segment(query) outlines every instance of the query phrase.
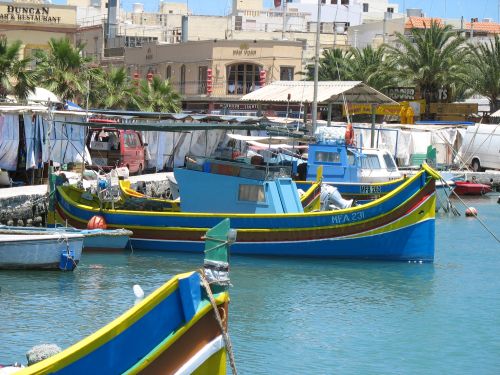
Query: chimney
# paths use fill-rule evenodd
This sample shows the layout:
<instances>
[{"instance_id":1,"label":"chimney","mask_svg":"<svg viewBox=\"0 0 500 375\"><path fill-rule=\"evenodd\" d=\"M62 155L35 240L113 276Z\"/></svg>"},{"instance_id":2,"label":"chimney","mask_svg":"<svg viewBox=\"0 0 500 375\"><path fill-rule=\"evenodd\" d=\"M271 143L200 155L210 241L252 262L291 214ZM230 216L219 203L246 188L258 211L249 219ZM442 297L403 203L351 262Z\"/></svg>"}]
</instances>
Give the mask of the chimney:
<instances>
[{"instance_id":1,"label":"chimney","mask_svg":"<svg viewBox=\"0 0 500 375\"><path fill-rule=\"evenodd\" d=\"M188 17L187 15L183 15L182 18L181 28L182 42L184 43L188 41Z\"/></svg>"},{"instance_id":2,"label":"chimney","mask_svg":"<svg viewBox=\"0 0 500 375\"><path fill-rule=\"evenodd\" d=\"M108 5L107 3L108 9L107 30L107 39L112 39L116 37L117 25L117 0L108 0Z\"/></svg>"}]
</instances>

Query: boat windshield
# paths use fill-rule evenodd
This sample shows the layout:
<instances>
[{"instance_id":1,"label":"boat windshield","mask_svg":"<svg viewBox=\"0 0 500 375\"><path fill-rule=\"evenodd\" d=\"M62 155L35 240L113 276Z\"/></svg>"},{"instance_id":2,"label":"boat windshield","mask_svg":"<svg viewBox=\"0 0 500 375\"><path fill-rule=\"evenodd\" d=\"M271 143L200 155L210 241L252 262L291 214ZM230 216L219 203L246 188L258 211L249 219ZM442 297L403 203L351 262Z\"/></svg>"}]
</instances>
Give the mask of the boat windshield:
<instances>
[{"instance_id":1,"label":"boat windshield","mask_svg":"<svg viewBox=\"0 0 500 375\"><path fill-rule=\"evenodd\" d=\"M383 156L386 166L387 170L392 171L398 170L397 169L397 167L391 155L387 153L384 153Z\"/></svg>"},{"instance_id":2,"label":"boat windshield","mask_svg":"<svg viewBox=\"0 0 500 375\"><path fill-rule=\"evenodd\" d=\"M365 155L362 159L362 168L365 169L381 169L381 166L378 157L378 155Z\"/></svg>"}]
</instances>

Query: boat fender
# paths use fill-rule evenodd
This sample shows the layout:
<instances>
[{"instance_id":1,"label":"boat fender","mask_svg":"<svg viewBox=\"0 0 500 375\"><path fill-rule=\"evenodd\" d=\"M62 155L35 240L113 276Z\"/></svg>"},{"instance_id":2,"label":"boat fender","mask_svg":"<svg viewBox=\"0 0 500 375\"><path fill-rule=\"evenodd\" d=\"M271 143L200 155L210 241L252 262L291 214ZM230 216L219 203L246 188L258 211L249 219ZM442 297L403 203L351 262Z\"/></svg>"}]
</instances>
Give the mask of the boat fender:
<instances>
[{"instance_id":1,"label":"boat fender","mask_svg":"<svg viewBox=\"0 0 500 375\"><path fill-rule=\"evenodd\" d=\"M144 297L144 292L142 288L138 284L134 284L136 285L133 285L133 291L136 298L141 299Z\"/></svg>"},{"instance_id":2,"label":"boat fender","mask_svg":"<svg viewBox=\"0 0 500 375\"><path fill-rule=\"evenodd\" d=\"M345 143L348 145L353 145L354 137L354 133L353 128L351 123L348 123L346 127L345 136Z\"/></svg>"},{"instance_id":3,"label":"boat fender","mask_svg":"<svg viewBox=\"0 0 500 375\"><path fill-rule=\"evenodd\" d=\"M468 207L465 212L465 216L470 217L477 216L478 212L476 208L472 207Z\"/></svg>"},{"instance_id":4,"label":"boat fender","mask_svg":"<svg viewBox=\"0 0 500 375\"><path fill-rule=\"evenodd\" d=\"M88 221L87 225L87 229L107 229L107 225L105 220L103 216L99 215L95 215Z\"/></svg>"}]
</instances>

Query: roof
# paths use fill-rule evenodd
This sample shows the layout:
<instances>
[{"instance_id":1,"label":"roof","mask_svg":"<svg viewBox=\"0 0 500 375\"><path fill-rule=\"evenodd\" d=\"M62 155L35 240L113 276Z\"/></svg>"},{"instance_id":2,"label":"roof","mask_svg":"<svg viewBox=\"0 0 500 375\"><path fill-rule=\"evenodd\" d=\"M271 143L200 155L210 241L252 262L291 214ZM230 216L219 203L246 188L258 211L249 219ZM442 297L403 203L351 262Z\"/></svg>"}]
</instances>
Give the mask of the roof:
<instances>
[{"instance_id":1,"label":"roof","mask_svg":"<svg viewBox=\"0 0 500 375\"><path fill-rule=\"evenodd\" d=\"M362 104L398 104L394 100L367 85L360 81L319 81L318 88L317 102L325 104L329 103L338 104L344 104L344 98L347 103ZM269 102L296 103L307 102L312 103L314 95L314 81L276 81L257 90L243 96L240 101L255 102Z\"/></svg>"},{"instance_id":2,"label":"roof","mask_svg":"<svg viewBox=\"0 0 500 375\"><path fill-rule=\"evenodd\" d=\"M428 28L430 27L432 22L436 22L439 25L444 25L444 24L441 18L419 17L411 16L407 18L405 25L405 29L421 29Z\"/></svg>"},{"instance_id":3,"label":"roof","mask_svg":"<svg viewBox=\"0 0 500 375\"><path fill-rule=\"evenodd\" d=\"M495 34L500 34L500 24L493 22L477 22L471 23L467 22L469 23L465 23L465 29L467 30L471 30L471 25L474 32L483 32Z\"/></svg>"}]
</instances>

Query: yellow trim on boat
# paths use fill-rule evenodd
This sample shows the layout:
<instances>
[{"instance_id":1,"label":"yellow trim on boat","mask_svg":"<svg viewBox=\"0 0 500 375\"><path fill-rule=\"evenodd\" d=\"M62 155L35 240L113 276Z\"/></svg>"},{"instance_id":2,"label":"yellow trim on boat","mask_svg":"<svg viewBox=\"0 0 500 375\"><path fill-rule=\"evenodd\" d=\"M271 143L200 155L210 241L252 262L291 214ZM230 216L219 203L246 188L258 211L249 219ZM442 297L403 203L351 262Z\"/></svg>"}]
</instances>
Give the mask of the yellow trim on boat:
<instances>
[{"instance_id":1,"label":"yellow trim on boat","mask_svg":"<svg viewBox=\"0 0 500 375\"><path fill-rule=\"evenodd\" d=\"M435 206L436 198L434 194L426 200L418 209L411 212L410 214L398 219L397 220L382 227L369 231L346 236L346 238L356 238L363 237L369 235L374 235L412 225L422 221L424 221L435 218ZM422 217L421 215L422 210L425 213Z\"/></svg>"},{"instance_id":2,"label":"yellow trim on boat","mask_svg":"<svg viewBox=\"0 0 500 375\"><path fill-rule=\"evenodd\" d=\"M60 353L43 361L28 367L18 372L19 375L30 374L43 374L57 371L87 355L114 338L124 331L140 319L171 294L178 288L178 283L180 278L188 277L194 273L190 272L175 276L147 297L140 303L131 308L122 315L97 331L78 342ZM173 335L169 336L166 340L173 340L167 342L167 347L177 340L180 336L209 311L213 308L208 302L200 309L188 323L183 326ZM227 291L214 296L218 305L230 300Z\"/></svg>"},{"instance_id":3,"label":"yellow trim on boat","mask_svg":"<svg viewBox=\"0 0 500 375\"><path fill-rule=\"evenodd\" d=\"M211 218L217 217L224 218L263 218L292 217L315 216L327 216L331 215L331 211L325 211L321 212L293 213L267 214L247 214L207 213L181 212L154 212L154 216L169 216ZM384 203L403 190L414 181L427 171L423 169L407 180L402 184L384 196L374 201L362 205L338 210L334 212L337 214L341 214L361 211ZM150 216L153 211L142 211L120 210L103 209L103 210L78 203L73 202L68 195L60 185L57 189L64 198L67 203L75 207L97 213L107 212L118 215L127 215Z\"/></svg>"}]
</instances>

